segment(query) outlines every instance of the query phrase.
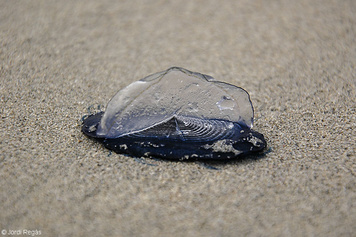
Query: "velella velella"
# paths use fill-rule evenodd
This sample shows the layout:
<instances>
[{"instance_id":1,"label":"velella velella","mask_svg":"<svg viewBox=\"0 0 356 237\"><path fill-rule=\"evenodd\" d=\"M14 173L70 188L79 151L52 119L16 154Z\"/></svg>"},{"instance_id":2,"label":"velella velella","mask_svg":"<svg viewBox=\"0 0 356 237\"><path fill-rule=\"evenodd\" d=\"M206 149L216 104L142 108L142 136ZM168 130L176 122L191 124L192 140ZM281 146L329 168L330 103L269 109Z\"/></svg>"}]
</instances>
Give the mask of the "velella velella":
<instances>
[{"instance_id":1,"label":"velella velella","mask_svg":"<svg viewBox=\"0 0 356 237\"><path fill-rule=\"evenodd\" d=\"M105 147L118 153L125 153L133 156L156 157L170 159L227 159L256 152L261 152L266 146L266 142L262 134L252 130L254 113L249 94L242 88L216 80L210 76L177 67L173 67L164 71L153 74L131 84L119 91L109 102L105 111L90 115L83 121L82 133L103 143Z\"/></svg>"}]
</instances>

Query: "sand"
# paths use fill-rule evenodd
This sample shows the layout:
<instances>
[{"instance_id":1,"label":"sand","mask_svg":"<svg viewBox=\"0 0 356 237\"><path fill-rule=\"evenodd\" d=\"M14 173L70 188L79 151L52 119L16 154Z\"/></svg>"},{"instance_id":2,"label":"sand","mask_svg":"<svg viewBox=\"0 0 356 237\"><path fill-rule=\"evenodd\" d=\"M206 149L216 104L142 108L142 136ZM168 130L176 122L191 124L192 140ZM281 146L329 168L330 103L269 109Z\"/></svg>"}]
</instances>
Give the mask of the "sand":
<instances>
[{"instance_id":1,"label":"sand","mask_svg":"<svg viewBox=\"0 0 356 237\"><path fill-rule=\"evenodd\" d=\"M2 234L40 234L44 236L356 236L356 162L355 158L356 114L356 1L121 1L14 1L0 1L0 88L1 92L0 159L0 230ZM84 136L80 130L82 116L105 108L106 103L119 89L150 74L172 67L177 66L210 75L219 80L243 87L250 93L255 110L254 129L264 134L268 143L268 150L264 155L250 156L224 163L178 162L126 156L110 152L100 144Z\"/></svg>"}]
</instances>

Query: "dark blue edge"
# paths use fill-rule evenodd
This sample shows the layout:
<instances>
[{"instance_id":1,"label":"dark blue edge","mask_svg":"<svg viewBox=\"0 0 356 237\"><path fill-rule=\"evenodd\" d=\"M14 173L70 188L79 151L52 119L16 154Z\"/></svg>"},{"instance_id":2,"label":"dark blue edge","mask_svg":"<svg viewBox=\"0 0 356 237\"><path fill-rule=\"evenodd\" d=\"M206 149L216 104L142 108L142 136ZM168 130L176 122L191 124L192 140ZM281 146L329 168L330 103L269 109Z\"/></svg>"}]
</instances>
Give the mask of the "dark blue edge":
<instances>
[{"instance_id":1,"label":"dark blue edge","mask_svg":"<svg viewBox=\"0 0 356 237\"><path fill-rule=\"evenodd\" d=\"M242 152L241 154L237 155L232 152L217 152L210 149L202 148L207 145L211 145L217 141L205 142L189 142L172 140L165 138L153 137L145 138L125 136L111 139L96 136L96 130L100 122L104 112L99 112L99 113L91 115L84 119L82 128L82 132L86 135L96 140L101 143L107 148L121 154L128 154L137 157L153 157L174 160L185 160L188 156L190 161L192 160L228 160L246 155L255 154L263 154L267 146L266 140L262 134L253 130L246 129L242 136L232 142L234 148ZM257 138L263 142L257 146L252 145L250 141L255 138Z\"/></svg>"}]
</instances>

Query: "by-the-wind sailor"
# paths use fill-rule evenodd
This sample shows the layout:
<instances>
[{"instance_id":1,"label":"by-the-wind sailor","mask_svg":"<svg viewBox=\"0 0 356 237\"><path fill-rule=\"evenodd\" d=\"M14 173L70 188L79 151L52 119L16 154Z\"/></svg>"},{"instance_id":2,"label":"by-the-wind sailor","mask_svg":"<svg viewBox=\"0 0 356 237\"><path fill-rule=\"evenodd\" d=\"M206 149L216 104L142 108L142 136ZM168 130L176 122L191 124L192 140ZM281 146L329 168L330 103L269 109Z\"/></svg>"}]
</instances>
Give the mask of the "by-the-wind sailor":
<instances>
[{"instance_id":1,"label":"by-the-wind sailor","mask_svg":"<svg viewBox=\"0 0 356 237\"><path fill-rule=\"evenodd\" d=\"M106 111L91 115L84 120L82 130L87 136L95 138L101 142L108 148L119 153L125 153L137 156L160 157L170 159L223 159L232 158L244 154L262 151L267 146L263 135L252 130L253 122L253 107L248 93L242 88L216 80L209 76L177 67L172 67L165 71L151 75L133 83L118 92L110 101L107 106Z\"/></svg>"}]
</instances>

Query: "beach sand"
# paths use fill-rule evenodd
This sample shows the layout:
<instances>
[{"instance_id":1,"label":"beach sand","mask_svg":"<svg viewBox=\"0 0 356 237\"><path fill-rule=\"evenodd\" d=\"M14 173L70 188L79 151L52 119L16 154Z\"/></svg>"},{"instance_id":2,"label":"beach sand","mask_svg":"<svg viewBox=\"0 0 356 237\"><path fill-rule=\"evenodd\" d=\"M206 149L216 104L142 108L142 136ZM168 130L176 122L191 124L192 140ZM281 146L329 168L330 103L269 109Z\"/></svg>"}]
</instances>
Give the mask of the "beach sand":
<instances>
[{"instance_id":1,"label":"beach sand","mask_svg":"<svg viewBox=\"0 0 356 237\"><path fill-rule=\"evenodd\" d=\"M356 115L356 1L163 1L2 1L0 11L0 88L1 92L0 159L0 228L3 234L13 234L24 231L45 236L353 236L356 232L356 162L355 157ZM210 75L219 80L242 87L249 92L255 109L254 129L264 134L269 144L265 155L249 156L223 163L203 162L176 162L145 158L136 158L111 152L81 133L81 119L84 115L105 109L107 102L120 89L150 74L172 67L177 66Z\"/></svg>"}]
</instances>

